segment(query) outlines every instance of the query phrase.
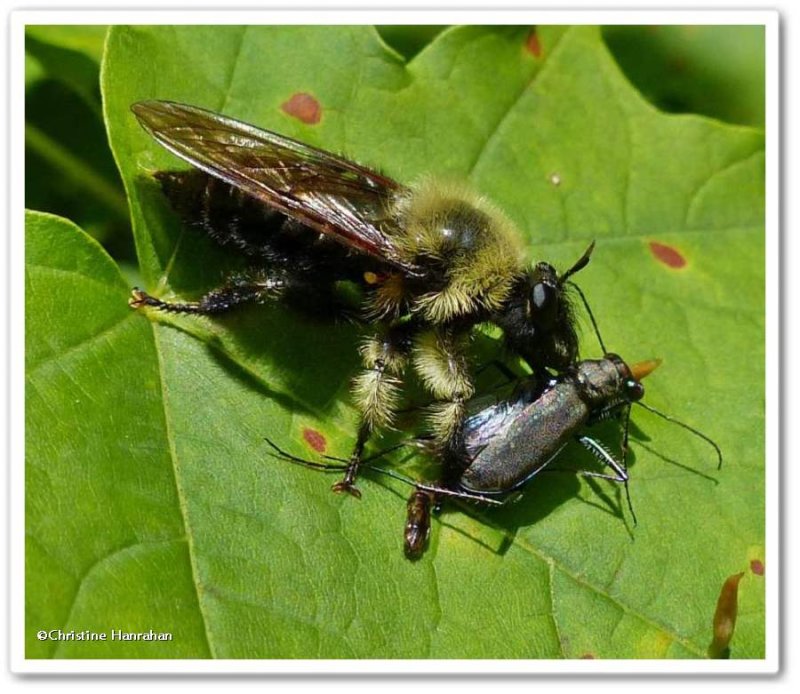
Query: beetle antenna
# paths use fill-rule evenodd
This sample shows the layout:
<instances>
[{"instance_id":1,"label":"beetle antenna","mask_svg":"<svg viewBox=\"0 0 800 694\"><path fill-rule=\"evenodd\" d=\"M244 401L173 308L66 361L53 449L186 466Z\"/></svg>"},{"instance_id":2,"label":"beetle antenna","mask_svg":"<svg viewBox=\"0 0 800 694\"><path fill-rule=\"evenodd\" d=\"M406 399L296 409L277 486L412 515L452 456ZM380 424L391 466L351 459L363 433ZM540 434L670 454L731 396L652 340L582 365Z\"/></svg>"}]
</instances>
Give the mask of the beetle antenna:
<instances>
[{"instance_id":1,"label":"beetle antenna","mask_svg":"<svg viewBox=\"0 0 800 694\"><path fill-rule=\"evenodd\" d=\"M476 494L423 483L389 469L369 464L368 461L379 458L405 445L401 443L380 451L361 462L361 468L385 475L417 489L441 495L470 500L493 505L503 505L502 501ZM348 468L348 461L338 458L326 456L328 460L343 461L339 463L325 463L309 460L295 456L282 449L273 441L265 437L265 442L276 451L276 456L294 464L317 470L329 472L336 471L340 472Z\"/></svg>"},{"instance_id":2,"label":"beetle antenna","mask_svg":"<svg viewBox=\"0 0 800 694\"><path fill-rule=\"evenodd\" d=\"M568 283L572 289L576 291L581 299L584 306L588 314L603 354L608 354L603 339L602 339L598 325L587 299L584 293L576 283L570 281Z\"/></svg>"},{"instance_id":3,"label":"beetle antenna","mask_svg":"<svg viewBox=\"0 0 800 694\"><path fill-rule=\"evenodd\" d=\"M624 484L627 501L634 525L638 524L636 515L634 511L630 494L627 476L627 462L629 435L629 429L631 413L630 403L627 408L623 430L621 446L622 452L622 466L623 470L626 474Z\"/></svg>"},{"instance_id":4,"label":"beetle antenna","mask_svg":"<svg viewBox=\"0 0 800 694\"><path fill-rule=\"evenodd\" d=\"M695 428L640 401L636 401L635 404L659 416L667 421L671 422L687 430L709 443L714 449L718 458L718 463L717 470L721 469L723 458L720 448L711 438Z\"/></svg>"}]
</instances>

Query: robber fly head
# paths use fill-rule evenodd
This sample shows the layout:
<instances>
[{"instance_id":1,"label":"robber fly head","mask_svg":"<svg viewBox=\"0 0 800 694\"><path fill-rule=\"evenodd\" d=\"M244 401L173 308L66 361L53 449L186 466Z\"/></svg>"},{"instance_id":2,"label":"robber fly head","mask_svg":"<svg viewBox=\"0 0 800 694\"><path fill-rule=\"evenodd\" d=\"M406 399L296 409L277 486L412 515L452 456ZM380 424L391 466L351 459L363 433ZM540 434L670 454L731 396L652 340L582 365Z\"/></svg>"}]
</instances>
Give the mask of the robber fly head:
<instances>
[{"instance_id":1,"label":"robber fly head","mask_svg":"<svg viewBox=\"0 0 800 694\"><path fill-rule=\"evenodd\" d=\"M552 264L540 261L519 279L502 314L496 321L505 329L506 340L512 351L518 353L534 368L545 366L563 371L578 359L578 341L573 310L568 291L569 278L587 265L594 247L593 242L577 262L561 275Z\"/></svg>"}]
</instances>

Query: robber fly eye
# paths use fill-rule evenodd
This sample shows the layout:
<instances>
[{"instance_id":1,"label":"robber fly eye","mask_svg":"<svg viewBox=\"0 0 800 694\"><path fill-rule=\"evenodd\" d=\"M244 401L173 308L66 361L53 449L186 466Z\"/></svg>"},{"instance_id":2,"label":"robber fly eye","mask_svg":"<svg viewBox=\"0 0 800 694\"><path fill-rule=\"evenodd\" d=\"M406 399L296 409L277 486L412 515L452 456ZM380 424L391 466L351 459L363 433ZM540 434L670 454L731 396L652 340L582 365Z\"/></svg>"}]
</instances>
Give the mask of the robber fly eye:
<instances>
[{"instance_id":1,"label":"robber fly eye","mask_svg":"<svg viewBox=\"0 0 800 694\"><path fill-rule=\"evenodd\" d=\"M533 285L530 300L532 309L536 322L541 325L550 326L555 322L557 311L558 293L557 288L552 285L542 282L538 282Z\"/></svg>"},{"instance_id":2,"label":"robber fly eye","mask_svg":"<svg viewBox=\"0 0 800 694\"><path fill-rule=\"evenodd\" d=\"M625 391L628 399L632 402L641 400L644 395L644 387L638 380L630 379L625 382Z\"/></svg>"}]
</instances>

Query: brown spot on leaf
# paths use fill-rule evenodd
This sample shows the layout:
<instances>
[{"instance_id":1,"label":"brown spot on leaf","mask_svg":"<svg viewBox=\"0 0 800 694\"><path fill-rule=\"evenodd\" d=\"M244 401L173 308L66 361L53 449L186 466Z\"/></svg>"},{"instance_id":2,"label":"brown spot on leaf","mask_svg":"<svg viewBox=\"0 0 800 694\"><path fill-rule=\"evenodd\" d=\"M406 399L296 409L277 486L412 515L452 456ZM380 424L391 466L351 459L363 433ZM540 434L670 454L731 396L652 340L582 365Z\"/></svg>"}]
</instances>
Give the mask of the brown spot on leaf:
<instances>
[{"instance_id":1,"label":"brown spot on leaf","mask_svg":"<svg viewBox=\"0 0 800 694\"><path fill-rule=\"evenodd\" d=\"M303 437L312 449L319 453L324 453L327 446L327 442L325 436L316 430L309 428L305 428L303 431Z\"/></svg>"},{"instance_id":2,"label":"brown spot on leaf","mask_svg":"<svg viewBox=\"0 0 800 694\"><path fill-rule=\"evenodd\" d=\"M708 650L708 657L715 659L725 659L729 657L729 645L734 633L736 623L738 607L738 585L745 572L741 572L728 577L725 581L720 592L713 620L713 638Z\"/></svg>"},{"instance_id":3,"label":"brown spot on leaf","mask_svg":"<svg viewBox=\"0 0 800 694\"><path fill-rule=\"evenodd\" d=\"M542 58L542 47L535 26L530 32L526 40L526 45L525 43L526 50L537 58Z\"/></svg>"},{"instance_id":4,"label":"brown spot on leaf","mask_svg":"<svg viewBox=\"0 0 800 694\"><path fill-rule=\"evenodd\" d=\"M581 658L579 659L595 659L595 655L591 653L585 653L579 657Z\"/></svg>"},{"instance_id":5,"label":"brown spot on leaf","mask_svg":"<svg viewBox=\"0 0 800 694\"><path fill-rule=\"evenodd\" d=\"M764 566L763 562L757 559L755 559L750 561L750 568L752 573L759 576L764 576Z\"/></svg>"},{"instance_id":6,"label":"brown spot on leaf","mask_svg":"<svg viewBox=\"0 0 800 694\"><path fill-rule=\"evenodd\" d=\"M322 108L318 100L310 94L301 92L293 95L281 105L282 110L289 115L296 118L305 123L310 124L316 124L321 120Z\"/></svg>"},{"instance_id":7,"label":"brown spot on leaf","mask_svg":"<svg viewBox=\"0 0 800 694\"><path fill-rule=\"evenodd\" d=\"M683 268L687 262L683 255L676 249L671 246L654 241L649 243L650 250L655 258L669 267L676 269Z\"/></svg>"}]
</instances>

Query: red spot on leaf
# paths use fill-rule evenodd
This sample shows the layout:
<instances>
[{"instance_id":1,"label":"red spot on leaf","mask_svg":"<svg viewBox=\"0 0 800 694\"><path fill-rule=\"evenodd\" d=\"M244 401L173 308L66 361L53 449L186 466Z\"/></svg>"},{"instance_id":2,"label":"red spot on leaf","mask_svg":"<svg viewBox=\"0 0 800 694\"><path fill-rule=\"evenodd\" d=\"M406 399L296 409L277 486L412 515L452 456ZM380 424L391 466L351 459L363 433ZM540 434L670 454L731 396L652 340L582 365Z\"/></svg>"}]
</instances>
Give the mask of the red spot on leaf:
<instances>
[{"instance_id":1,"label":"red spot on leaf","mask_svg":"<svg viewBox=\"0 0 800 694\"><path fill-rule=\"evenodd\" d=\"M317 99L308 93L296 93L281 105L282 110L289 115L296 118L305 123L310 124L316 124L321 120L322 109L321 105Z\"/></svg>"},{"instance_id":2,"label":"red spot on leaf","mask_svg":"<svg viewBox=\"0 0 800 694\"><path fill-rule=\"evenodd\" d=\"M655 258L669 267L676 269L684 267L687 262L681 253L676 249L670 246L657 242L653 241L649 243L650 249Z\"/></svg>"},{"instance_id":3,"label":"red spot on leaf","mask_svg":"<svg viewBox=\"0 0 800 694\"><path fill-rule=\"evenodd\" d=\"M762 561L755 559L750 561L750 568L752 573L760 576L764 576L764 565Z\"/></svg>"},{"instance_id":4,"label":"red spot on leaf","mask_svg":"<svg viewBox=\"0 0 800 694\"><path fill-rule=\"evenodd\" d=\"M526 49L537 58L541 58L542 54L542 47L536 29L533 27L528 36L526 42Z\"/></svg>"},{"instance_id":5,"label":"red spot on leaf","mask_svg":"<svg viewBox=\"0 0 800 694\"><path fill-rule=\"evenodd\" d=\"M327 442L325 436L314 429L306 428L303 431L303 437L312 449L319 453L324 453L327 446Z\"/></svg>"}]
</instances>

